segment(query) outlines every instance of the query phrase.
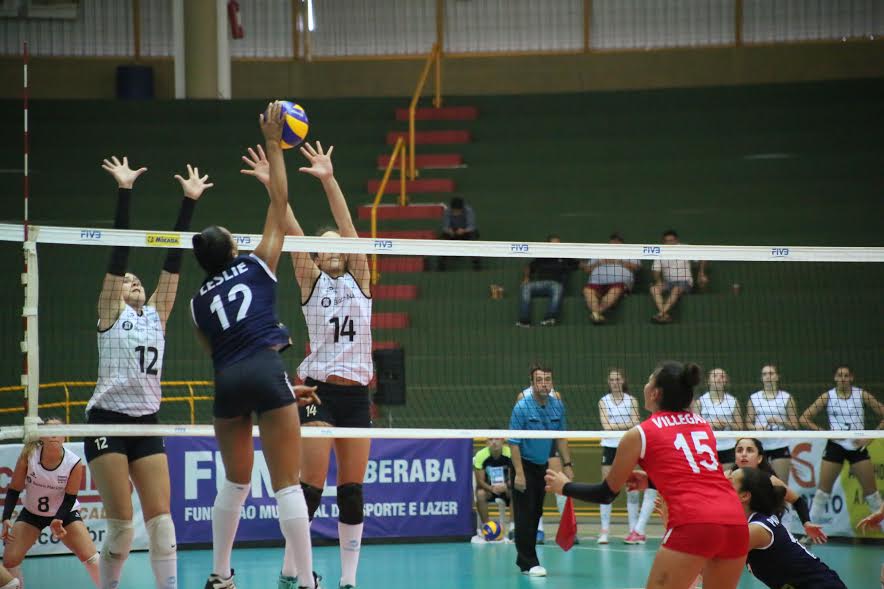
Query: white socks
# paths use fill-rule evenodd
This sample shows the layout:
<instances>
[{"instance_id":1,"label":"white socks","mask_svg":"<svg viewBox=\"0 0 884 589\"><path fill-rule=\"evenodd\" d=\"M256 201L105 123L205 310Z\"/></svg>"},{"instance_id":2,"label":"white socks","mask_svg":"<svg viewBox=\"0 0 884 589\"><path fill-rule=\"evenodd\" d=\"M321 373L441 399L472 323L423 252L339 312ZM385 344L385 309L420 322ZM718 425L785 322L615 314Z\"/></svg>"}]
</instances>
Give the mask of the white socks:
<instances>
[{"instance_id":1,"label":"white socks","mask_svg":"<svg viewBox=\"0 0 884 589\"><path fill-rule=\"evenodd\" d=\"M339 523L338 528L340 543L341 577L340 585L356 585L356 575L359 559L363 529L363 524L345 524Z\"/></svg>"},{"instance_id":2,"label":"white socks","mask_svg":"<svg viewBox=\"0 0 884 589\"><path fill-rule=\"evenodd\" d=\"M240 520L241 508L249 494L250 484L237 484L225 479L216 496L213 509L212 531L213 545L213 573L224 579L228 579L232 575L230 561L232 548Z\"/></svg>"},{"instance_id":3,"label":"white socks","mask_svg":"<svg viewBox=\"0 0 884 589\"><path fill-rule=\"evenodd\" d=\"M601 529L603 533L606 533L609 531L612 511L612 504L600 504Z\"/></svg>"},{"instance_id":4,"label":"white socks","mask_svg":"<svg viewBox=\"0 0 884 589\"><path fill-rule=\"evenodd\" d=\"M640 499L640 491L627 491L627 508L629 528L628 528L630 532L635 531L638 519ZM603 528L607 529L609 527L604 525ZM608 505L610 515L610 504L609 507Z\"/></svg>"},{"instance_id":5,"label":"white socks","mask_svg":"<svg viewBox=\"0 0 884 589\"><path fill-rule=\"evenodd\" d=\"M830 499L830 495L817 488L817 490L813 499L810 511L811 522L818 523L825 518L826 508Z\"/></svg>"},{"instance_id":6,"label":"white socks","mask_svg":"<svg viewBox=\"0 0 884 589\"><path fill-rule=\"evenodd\" d=\"M648 522L654 510L656 498L658 493L656 489L645 489L641 509L635 529L636 533L640 535L645 535Z\"/></svg>"},{"instance_id":7,"label":"white socks","mask_svg":"<svg viewBox=\"0 0 884 589\"><path fill-rule=\"evenodd\" d=\"M298 484L278 490L275 495L277 501L280 527L286 542L286 554L290 553L296 571L300 572L298 583L299 587L314 588L310 526L306 503L301 485ZM287 566L291 569L291 564L287 564L284 559L283 568L283 574L290 577L285 570Z\"/></svg>"}]
</instances>

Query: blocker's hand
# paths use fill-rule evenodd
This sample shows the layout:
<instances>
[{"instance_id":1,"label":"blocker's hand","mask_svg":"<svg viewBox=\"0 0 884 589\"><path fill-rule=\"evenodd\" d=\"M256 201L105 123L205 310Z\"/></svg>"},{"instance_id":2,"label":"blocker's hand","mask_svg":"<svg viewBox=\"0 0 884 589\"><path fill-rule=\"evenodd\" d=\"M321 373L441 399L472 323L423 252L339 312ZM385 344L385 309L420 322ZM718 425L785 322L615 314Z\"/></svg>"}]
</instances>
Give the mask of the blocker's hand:
<instances>
[{"instance_id":1,"label":"blocker's hand","mask_svg":"<svg viewBox=\"0 0 884 589\"><path fill-rule=\"evenodd\" d=\"M317 386L295 385L294 390L298 406L302 407L313 404L321 405L322 402L316 393Z\"/></svg>"},{"instance_id":2,"label":"blocker's hand","mask_svg":"<svg viewBox=\"0 0 884 589\"><path fill-rule=\"evenodd\" d=\"M250 169L241 169L240 173L254 177L265 186L268 186L270 181L270 166L262 146L258 144L255 149L248 148L248 156L242 156L242 160Z\"/></svg>"},{"instance_id":3,"label":"blocker's hand","mask_svg":"<svg viewBox=\"0 0 884 589\"><path fill-rule=\"evenodd\" d=\"M115 156L111 156L111 158L103 160L102 168L111 174L117 182L119 188L130 189L132 188L136 179L142 174L148 170L145 166L133 171L129 166L128 158L124 155L122 162Z\"/></svg>"},{"instance_id":4,"label":"blocker's hand","mask_svg":"<svg viewBox=\"0 0 884 589\"><path fill-rule=\"evenodd\" d=\"M263 136L269 145L275 145L278 147L282 137L283 123L283 115L281 103L277 100L268 104L266 111L259 116L259 122Z\"/></svg>"},{"instance_id":5,"label":"blocker's hand","mask_svg":"<svg viewBox=\"0 0 884 589\"><path fill-rule=\"evenodd\" d=\"M174 175L174 177L180 184L186 197L195 201L199 199L205 190L214 186L214 183L208 182L209 178L208 175L199 176L199 169L187 164L188 175L187 180L180 175Z\"/></svg>"},{"instance_id":6,"label":"blocker's hand","mask_svg":"<svg viewBox=\"0 0 884 589\"><path fill-rule=\"evenodd\" d=\"M311 165L308 167L300 167L299 171L313 176L321 180L325 180L333 177L333 168L331 156L334 146L329 147L328 151L324 152L321 143L317 140L315 148L306 141L300 149L301 152Z\"/></svg>"}]
</instances>

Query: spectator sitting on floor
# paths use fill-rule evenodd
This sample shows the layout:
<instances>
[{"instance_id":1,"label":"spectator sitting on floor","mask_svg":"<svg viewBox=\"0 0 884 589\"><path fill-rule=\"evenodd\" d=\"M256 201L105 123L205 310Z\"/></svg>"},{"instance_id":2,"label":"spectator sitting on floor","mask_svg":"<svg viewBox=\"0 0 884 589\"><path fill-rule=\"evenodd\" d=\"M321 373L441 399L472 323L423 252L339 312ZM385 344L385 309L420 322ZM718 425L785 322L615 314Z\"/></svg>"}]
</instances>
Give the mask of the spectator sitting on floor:
<instances>
[{"instance_id":1,"label":"spectator sitting on floor","mask_svg":"<svg viewBox=\"0 0 884 589\"><path fill-rule=\"evenodd\" d=\"M652 265L652 270L654 281L650 291L658 312L652 319L655 323L672 323L670 312L675 306L681 296L690 292L695 284L691 269L692 262L688 260L656 259ZM702 289L708 284L708 278L706 274L707 261L699 261L696 285ZM668 245L676 245L680 244L678 235L673 229L663 232L663 244Z\"/></svg>"},{"instance_id":2,"label":"spectator sitting on floor","mask_svg":"<svg viewBox=\"0 0 884 589\"><path fill-rule=\"evenodd\" d=\"M479 232L476 226L476 218L472 207L464 202L463 198L454 196L443 214L440 238L448 240L479 240ZM447 265L445 257L439 257L437 267L439 271L444 271ZM480 258L473 256L472 261L474 269L478 271L481 267Z\"/></svg>"},{"instance_id":3,"label":"spectator sitting on floor","mask_svg":"<svg viewBox=\"0 0 884 589\"><path fill-rule=\"evenodd\" d=\"M552 326L559 322L562 302L567 281L569 276L577 267L577 260L561 258L537 258L525 267L520 292L520 302L519 319L516 325L520 327L531 327L531 303L533 298L543 296L549 297L549 301L544 318L540 324L544 326ZM549 243L561 243L560 236L552 234L548 238Z\"/></svg>"},{"instance_id":4,"label":"spectator sitting on floor","mask_svg":"<svg viewBox=\"0 0 884 589\"><path fill-rule=\"evenodd\" d=\"M624 294L632 290L635 280L635 273L642 267L639 259L590 259L581 264L581 268L590 275L582 292L591 315L591 321L595 324L600 324L606 321L604 313L613 308ZM620 234L615 232L609 236L609 244L624 244L624 239Z\"/></svg>"}]
</instances>

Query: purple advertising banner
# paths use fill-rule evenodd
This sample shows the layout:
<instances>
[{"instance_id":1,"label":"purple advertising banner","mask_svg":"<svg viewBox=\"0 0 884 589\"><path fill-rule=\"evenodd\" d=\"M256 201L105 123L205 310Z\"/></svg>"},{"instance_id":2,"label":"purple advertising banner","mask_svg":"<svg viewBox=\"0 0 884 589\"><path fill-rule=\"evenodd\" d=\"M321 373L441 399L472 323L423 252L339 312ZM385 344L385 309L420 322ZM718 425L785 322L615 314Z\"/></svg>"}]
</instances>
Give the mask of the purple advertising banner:
<instances>
[{"instance_id":1,"label":"purple advertising banner","mask_svg":"<svg viewBox=\"0 0 884 589\"><path fill-rule=\"evenodd\" d=\"M471 440L381 440L373 441L364 483L365 538L382 538L468 536L473 533ZM224 479L224 468L214 438L173 438L165 439L172 483L171 508L179 544L211 542L211 513L218 486ZM256 438L250 496L244 505L237 541L282 540L269 473L260 445ZM337 539L336 468L332 458L323 498L312 525L313 536L331 539Z\"/></svg>"}]
</instances>

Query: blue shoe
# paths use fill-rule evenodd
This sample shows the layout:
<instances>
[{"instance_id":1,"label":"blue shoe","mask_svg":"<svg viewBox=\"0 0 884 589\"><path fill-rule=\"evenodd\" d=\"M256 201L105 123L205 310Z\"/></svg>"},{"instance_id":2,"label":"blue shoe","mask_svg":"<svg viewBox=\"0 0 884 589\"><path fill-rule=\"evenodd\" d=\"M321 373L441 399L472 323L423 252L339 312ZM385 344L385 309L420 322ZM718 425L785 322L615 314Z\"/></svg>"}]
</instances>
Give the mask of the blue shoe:
<instances>
[{"instance_id":1,"label":"blue shoe","mask_svg":"<svg viewBox=\"0 0 884 589\"><path fill-rule=\"evenodd\" d=\"M541 545L545 544L545 534L542 530L538 530L536 534L536 544Z\"/></svg>"},{"instance_id":2,"label":"blue shoe","mask_svg":"<svg viewBox=\"0 0 884 589\"><path fill-rule=\"evenodd\" d=\"M297 577L284 576L281 572L278 579L278 589L297 589Z\"/></svg>"}]
</instances>

